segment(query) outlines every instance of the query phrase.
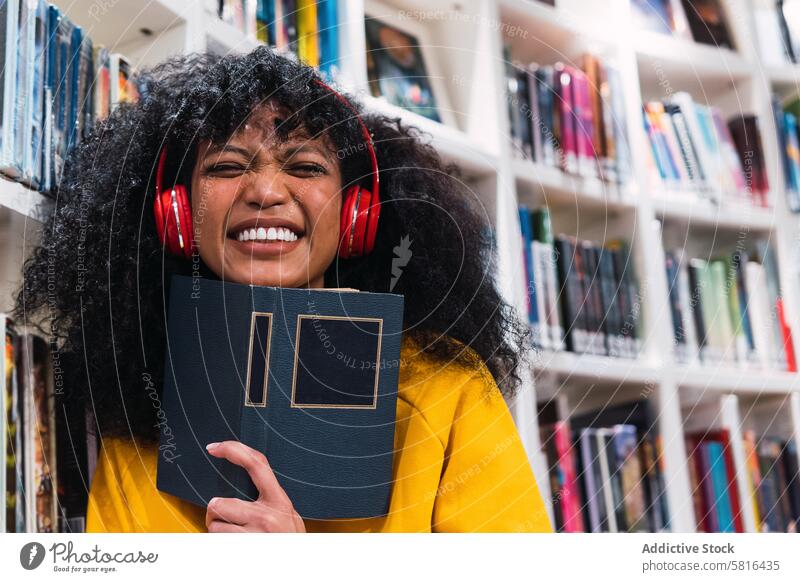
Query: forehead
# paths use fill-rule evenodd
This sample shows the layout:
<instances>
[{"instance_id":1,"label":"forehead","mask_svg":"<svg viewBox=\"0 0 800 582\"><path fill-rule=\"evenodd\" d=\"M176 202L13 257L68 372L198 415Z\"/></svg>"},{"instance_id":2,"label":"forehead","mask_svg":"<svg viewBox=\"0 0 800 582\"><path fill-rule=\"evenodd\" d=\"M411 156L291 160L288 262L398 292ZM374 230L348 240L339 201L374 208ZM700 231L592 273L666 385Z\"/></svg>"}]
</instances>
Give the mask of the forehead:
<instances>
[{"instance_id":1,"label":"forehead","mask_svg":"<svg viewBox=\"0 0 800 582\"><path fill-rule=\"evenodd\" d=\"M264 144L276 144L282 141L278 137L278 132L286 121L293 115L291 110L278 104L273 99L257 105L242 124L227 141L254 141ZM294 144L303 143L310 143L315 145L324 146L320 149L333 151L333 147L328 137L324 134L313 137L305 127L299 126L288 137L288 143Z\"/></svg>"}]
</instances>

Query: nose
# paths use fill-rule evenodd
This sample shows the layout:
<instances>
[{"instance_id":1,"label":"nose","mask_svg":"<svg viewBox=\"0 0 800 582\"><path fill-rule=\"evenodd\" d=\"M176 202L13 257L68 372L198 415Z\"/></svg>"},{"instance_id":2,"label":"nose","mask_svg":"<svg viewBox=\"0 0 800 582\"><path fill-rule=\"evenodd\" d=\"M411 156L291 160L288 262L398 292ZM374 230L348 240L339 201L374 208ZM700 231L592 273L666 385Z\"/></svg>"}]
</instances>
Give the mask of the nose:
<instances>
[{"instance_id":1,"label":"nose","mask_svg":"<svg viewBox=\"0 0 800 582\"><path fill-rule=\"evenodd\" d=\"M292 197L283 172L276 168L259 168L259 171L252 174L252 179L243 184L240 201L257 210L291 203Z\"/></svg>"}]
</instances>

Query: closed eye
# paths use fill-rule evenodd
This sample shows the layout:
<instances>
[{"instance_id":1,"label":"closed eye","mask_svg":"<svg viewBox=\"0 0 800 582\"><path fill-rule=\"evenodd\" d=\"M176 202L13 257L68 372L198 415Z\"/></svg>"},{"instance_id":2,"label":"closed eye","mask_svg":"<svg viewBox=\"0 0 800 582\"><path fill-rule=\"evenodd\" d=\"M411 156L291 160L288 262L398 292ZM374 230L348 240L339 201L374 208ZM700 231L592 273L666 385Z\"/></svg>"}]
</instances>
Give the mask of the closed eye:
<instances>
[{"instance_id":1,"label":"closed eye","mask_svg":"<svg viewBox=\"0 0 800 582\"><path fill-rule=\"evenodd\" d=\"M206 173L227 176L238 176L247 169L239 164L223 163L225 164L213 164L206 169Z\"/></svg>"},{"instance_id":2,"label":"closed eye","mask_svg":"<svg viewBox=\"0 0 800 582\"><path fill-rule=\"evenodd\" d=\"M307 175L318 176L325 175L327 172L325 168L317 164L309 163L304 163L291 166L290 171L302 173Z\"/></svg>"}]
</instances>

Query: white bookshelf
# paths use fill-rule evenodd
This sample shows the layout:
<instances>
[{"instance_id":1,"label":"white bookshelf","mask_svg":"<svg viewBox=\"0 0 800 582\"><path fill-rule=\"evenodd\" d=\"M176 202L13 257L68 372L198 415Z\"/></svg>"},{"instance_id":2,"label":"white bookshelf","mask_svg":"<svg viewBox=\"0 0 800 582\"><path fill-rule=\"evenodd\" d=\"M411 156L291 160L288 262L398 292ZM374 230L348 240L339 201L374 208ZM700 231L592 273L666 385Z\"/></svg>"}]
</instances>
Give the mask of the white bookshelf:
<instances>
[{"instance_id":1,"label":"white bookshelf","mask_svg":"<svg viewBox=\"0 0 800 582\"><path fill-rule=\"evenodd\" d=\"M499 285L505 297L523 313L526 303L520 229L517 214L517 203L546 204L566 217L553 230L577 229L579 238L627 238L644 298L642 359L634 361L565 353L530 353L534 370L510 405L544 496L549 498L546 464L540 448L536 403L554 397L565 414L603 404L645 397L652 399L663 444L665 478L672 528L680 532L695 531L695 521L683 434L694 426L727 426L735 443L742 430L775 419L764 432L800 442L800 375L728 366L679 365L672 356L672 334L661 235L651 227L657 217L664 221L664 237L684 233L688 244L698 246L742 233L769 237L774 244L796 354L800 357L800 253L798 219L787 208L769 95L774 91L800 94L800 66L763 67L753 38L750 0L724 0L738 52L700 45L685 40L634 30L630 20L628 0L557 0L555 9L532 0L461 0L457 3L432 3L421 0L340 0L340 49L343 67L338 86L362 98L369 109L399 116L429 133L433 144L447 160L460 164L474 195L497 230ZM512 40L514 59L547 63L576 61L587 50L616 63L623 81L634 178L623 190L516 159L510 147L502 47L505 37ZM665 82L672 91L690 91L696 100L718 105L727 116L739 109L758 113L771 185L772 208L719 207L664 191L649 181L646 164L647 140L641 125L642 99L665 98ZM258 44L218 19L207 9L216 3L203 0L157 0L111 3L106 11L96 0L71 0L60 6L99 43L129 56L135 66L149 66L169 56L193 50L248 51ZM438 124L368 95L363 17L365 13L409 24L422 31L439 76L438 85L450 107L451 125ZM16 184L0 181L0 221L3 242L15 241L3 258L3 299L6 304L36 219L49 200ZM741 503L748 532L756 527L751 503ZM737 475L744 476L743 452L734 448Z\"/></svg>"}]
</instances>

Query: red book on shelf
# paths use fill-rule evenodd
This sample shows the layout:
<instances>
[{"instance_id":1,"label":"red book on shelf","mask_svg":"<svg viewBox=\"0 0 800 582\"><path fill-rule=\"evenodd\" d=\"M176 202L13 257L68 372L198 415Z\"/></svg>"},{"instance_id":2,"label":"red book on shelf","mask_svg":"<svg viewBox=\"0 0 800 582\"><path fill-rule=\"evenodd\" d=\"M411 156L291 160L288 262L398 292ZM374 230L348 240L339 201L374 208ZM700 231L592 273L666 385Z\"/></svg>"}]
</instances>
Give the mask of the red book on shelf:
<instances>
[{"instance_id":1,"label":"red book on shelf","mask_svg":"<svg viewBox=\"0 0 800 582\"><path fill-rule=\"evenodd\" d=\"M570 434L569 424L564 421L559 421L554 424L554 438L559 467L563 473L562 494L560 501L564 525L563 532L574 533L585 532L581 508L581 502L577 480L577 474Z\"/></svg>"},{"instance_id":2,"label":"red book on shelf","mask_svg":"<svg viewBox=\"0 0 800 582\"><path fill-rule=\"evenodd\" d=\"M595 156L593 142L593 133L594 129L589 92L589 85L587 77L581 70L570 67L566 68L572 78L574 117L574 126L576 149L579 171L583 175L595 175Z\"/></svg>"},{"instance_id":3,"label":"red book on shelf","mask_svg":"<svg viewBox=\"0 0 800 582\"><path fill-rule=\"evenodd\" d=\"M793 346L793 342L791 330L785 318L784 305L781 297L778 297L776 301L776 309L782 336L783 346L786 357L787 367L787 371L792 372L797 372L797 365Z\"/></svg>"},{"instance_id":4,"label":"red book on shelf","mask_svg":"<svg viewBox=\"0 0 800 582\"><path fill-rule=\"evenodd\" d=\"M563 170L570 173L577 173L578 166L577 161L577 149L574 125L575 125L572 76L568 68L562 63L555 63L553 81L555 91L554 108L554 116L558 115L558 135L560 147L560 165Z\"/></svg>"}]
</instances>

